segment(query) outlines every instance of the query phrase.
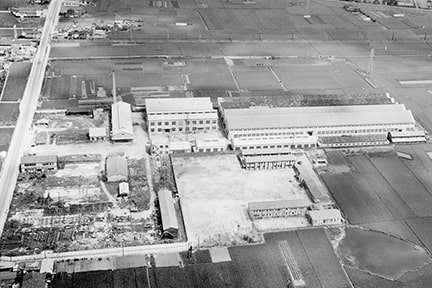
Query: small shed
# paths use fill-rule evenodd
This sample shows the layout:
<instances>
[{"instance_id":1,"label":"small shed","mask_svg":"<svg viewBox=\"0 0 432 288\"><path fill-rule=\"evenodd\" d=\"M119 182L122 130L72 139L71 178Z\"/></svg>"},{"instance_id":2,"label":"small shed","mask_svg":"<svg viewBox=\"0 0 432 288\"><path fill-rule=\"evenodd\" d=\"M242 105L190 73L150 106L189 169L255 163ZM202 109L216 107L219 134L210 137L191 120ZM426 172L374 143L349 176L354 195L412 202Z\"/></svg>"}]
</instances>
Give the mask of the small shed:
<instances>
[{"instance_id":1,"label":"small shed","mask_svg":"<svg viewBox=\"0 0 432 288\"><path fill-rule=\"evenodd\" d=\"M331 225L342 224L344 221L342 216L339 210L337 209L325 209L323 210L314 210L309 212L309 219L311 223L313 226L326 225Z\"/></svg>"},{"instance_id":2,"label":"small shed","mask_svg":"<svg viewBox=\"0 0 432 288\"><path fill-rule=\"evenodd\" d=\"M107 181L110 182L116 182L127 181L128 179L128 169L127 160L124 156L116 155L114 156L108 157L106 160L106 173Z\"/></svg>"},{"instance_id":3,"label":"small shed","mask_svg":"<svg viewBox=\"0 0 432 288\"><path fill-rule=\"evenodd\" d=\"M90 128L89 129L89 137L90 141L94 142L98 141L102 141L106 140L107 134L106 128L102 127L92 127Z\"/></svg>"},{"instance_id":4,"label":"small shed","mask_svg":"<svg viewBox=\"0 0 432 288\"><path fill-rule=\"evenodd\" d=\"M121 182L119 185L119 196L128 196L130 192L129 187L129 186L128 182Z\"/></svg>"},{"instance_id":5,"label":"small shed","mask_svg":"<svg viewBox=\"0 0 432 288\"><path fill-rule=\"evenodd\" d=\"M178 233L178 228L179 230L176 213L174 205L174 200L172 197L172 192L167 189L163 189L158 192L159 203L162 222L163 233L165 237L172 238L176 237Z\"/></svg>"}]
</instances>

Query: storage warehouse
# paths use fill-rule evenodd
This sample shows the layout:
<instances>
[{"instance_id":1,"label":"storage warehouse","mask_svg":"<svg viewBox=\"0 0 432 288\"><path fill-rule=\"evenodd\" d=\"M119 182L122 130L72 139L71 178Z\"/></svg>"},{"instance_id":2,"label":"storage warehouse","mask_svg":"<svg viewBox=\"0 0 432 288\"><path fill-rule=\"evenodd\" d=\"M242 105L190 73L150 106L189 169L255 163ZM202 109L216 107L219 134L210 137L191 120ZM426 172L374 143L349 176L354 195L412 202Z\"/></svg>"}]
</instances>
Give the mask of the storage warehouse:
<instances>
[{"instance_id":1,"label":"storage warehouse","mask_svg":"<svg viewBox=\"0 0 432 288\"><path fill-rule=\"evenodd\" d=\"M112 104L111 116L112 122L112 132L111 139L115 141L126 141L133 140L134 136L132 122L132 117L131 108L130 104L121 101L116 103Z\"/></svg>"},{"instance_id":2,"label":"storage warehouse","mask_svg":"<svg viewBox=\"0 0 432 288\"><path fill-rule=\"evenodd\" d=\"M213 107L209 97L204 98L162 98L146 99L145 103L149 130L149 133L180 132L193 132L200 131L217 130L218 126L218 118L217 111Z\"/></svg>"},{"instance_id":3,"label":"storage warehouse","mask_svg":"<svg viewBox=\"0 0 432 288\"><path fill-rule=\"evenodd\" d=\"M173 238L177 236L179 227L178 226L177 218L175 209L171 191L163 189L158 192L159 204L162 222L163 234L168 237Z\"/></svg>"},{"instance_id":4,"label":"storage warehouse","mask_svg":"<svg viewBox=\"0 0 432 288\"><path fill-rule=\"evenodd\" d=\"M114 182L127 181L128 179L128 170L127 159L123 156L122 156L117 155L106 158L106 173L107 181L110 182Z\"/></svg>"},{"instance_id":5,"label":"storage warehouse","mask_svg":"<svg viewBox=\"0 0 432 288\"><path fill-rule=\"evenodd\" d=\"M385 135L389 132L395 132L416 131L415 121L410 111L406 109L403 104L387 104L385 105L330 106L306 107L283 107L271 108L263 106L243 109L227 109L222 113L224 116L223 122L225 131L229 139L259 139L265 138L269 139L279 137L298 135L323 137L328 136L357 135L376 135L380 134Z\"/></svg>"}]
</instances>

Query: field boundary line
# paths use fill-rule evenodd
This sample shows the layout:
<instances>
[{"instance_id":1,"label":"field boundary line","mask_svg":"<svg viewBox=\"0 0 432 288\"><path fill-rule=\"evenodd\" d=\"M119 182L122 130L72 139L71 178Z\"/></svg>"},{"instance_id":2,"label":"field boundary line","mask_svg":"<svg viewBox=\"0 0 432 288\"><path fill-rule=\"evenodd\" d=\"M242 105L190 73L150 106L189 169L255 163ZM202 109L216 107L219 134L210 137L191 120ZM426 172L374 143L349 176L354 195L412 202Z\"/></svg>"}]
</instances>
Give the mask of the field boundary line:
<instances>
[{"instance_id":1,"label":"field boundary line","mask_svg":"<svg viewBox=\"0 0 432 288\"><path fill-rule=\"evenodd\" d=\"M411 211L414 215L420 218L412 209L406 202L393 186L381 172L376 166L370 159L369 156L367 156L368 160L372 165L378 172L388 184L395 192L403 202ZM393 213L390 209L390 211L392 214L393 216ZM400 219L403 220L405 219Z\"/></svg>"},{"instance_id":2,"label":"field boundary line","mask_svg":"<svg viewBox=\"0 0 432 288\"><path fill-rule=\"evenodd\" d=\"M429 190L418 177L407 165L408 164L404 163L404 161L400 160L403 164L414 176L424 188L431 197L432 197L431 191L430 193Z\"/></svg>"},{"instance_id":3,"label":"field boundary line","mask_svg":"<svg viewBox=\"0 0 432 288\"><path fill-rule=\"evenodd\" d=\"M4 83L2 89L0 96L0 102L2 101L4 92L5 90L5 88L7 84L10 72L10 66L8 72L7 70L7 75Z\"/></svg>"},{"instance_id":4,"label":"field boundary line","mask_svg":"<svg viewBox=\"0 0 432 288\"><path fill-rule=\"evenodd\" d=\"M428 254L432 259L432 252L417 234L410 225L407 221L408 220L404 220L404 222L416 237L419 241L425 250L425 252L426 250ZM427 219L432 219L429 217L421 217L423 218L418 218L412 219L410 220Z\"/></svg>"},{"instance_id":5,"label":"field boundary line","mask_svg":"<svg viewBox=\"0 0 432 288\"><path fill-rule=\"evenodd\" d=\"M314 266L304 245L302 240L300 236L299 236L297 231L296 230L296 235L298 240L301 245L309 263L310 264L312 269L321 288L323 288L323 286L320 279L319 278Z\"/></svg>"}]
</instances>

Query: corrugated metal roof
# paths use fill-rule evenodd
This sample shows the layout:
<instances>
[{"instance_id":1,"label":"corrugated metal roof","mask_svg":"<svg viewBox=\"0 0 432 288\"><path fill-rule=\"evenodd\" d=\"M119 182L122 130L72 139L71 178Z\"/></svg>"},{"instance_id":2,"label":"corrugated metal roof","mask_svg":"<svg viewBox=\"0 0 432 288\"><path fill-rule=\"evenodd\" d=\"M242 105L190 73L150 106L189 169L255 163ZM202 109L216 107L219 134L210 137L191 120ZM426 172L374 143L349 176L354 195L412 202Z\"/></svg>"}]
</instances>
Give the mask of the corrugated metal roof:
<instances>
[{"instance_id":1,"label":"corrugated metal roof","mask_svg":"<svg viewBox=\"0 0 432 288\"><path fill-rule=\"evenodd\" d=\"M273 201L253 202L248 204L248 209L251 210L275 209L294 208L309 207L312 203L307 199L297 199L293 200L285 200Z\"/></svg>"},{"instance_id":2,"label":"corrugated metal roof","mask_svg":"<svg viewBox=\"0 0 432 288\"><path fill-rule=\"evenodd\" d=\"M295 166L299 171L300 172L300 176L305 182L307 187L315 201L326 202L330 201L329 197L325 194L323 194L328 192L326 188L319 179L317 175L315 174L313 170L308 170L311 169L307 167L304 165L300 164Z\"/></svg>"},{"instance_id":3,"label":"corrugated metal roof","mask_svg":"<svg viewBox=\"0 0 432 288\"><path fill-rule=\"evenodd\" d=\"M32 155L28 156L23 156L21 159L21 164L25 164L42 163L52 163L52 162L56 163L58 158L57 157L56 155Z\"/></svg>"},{"instance_id":4,"label":"corrugated metal roof","mask_svg":"<svg viewBox=\"0 0 432 288\"><path fill-rule=\"evenodd\" d=\"M321 137L320 136L319 141L324 144L337 143L352 143L373 142L388 142L387 137L383 134L377 134L375 135L364 135L342 136L329 136Z\"/></svg>"},{"instance_id":5,"label":"corrugated metal roof","mask_svg":"<svg viewBox=\"0 0 432 288\"><path fill-rule=\"evenodd\" d=\"M162 225L162 226L164 230L170 228L178 229L178 225L177 218L171 191L170 191L166 189L163 189L158 192L159 204L161 213Z\"/></svg>"},{"instance_id":6,"label":"corrugated metal roof","mask_svg":"<svg viewBox=\"0 0 432 288\"><path fill-rule=\"evenodd\" d=\"M128 138L132 140L133 136L132 117L130 104L120 101L112 105L112 137L114 140L119 139L124 139ZM129 135L126 138L123 136L125 133Z\"/></svg>"},{"instance_id":7,"label":"corrugated metal roof","mask_svg":"<svg viewBox=\"0 0 432 288\"><path fill-rule=\"evenodd\" d=\"M213 110L213 106L209 97L201 97L199 98L158 98L146 99L145 102L147 114L165 112L188 112L192 111Z\"/></svg>"},{"instance_id":8,"label":"corrugated metal roof","mask_svg":"<svg viewBox=\"0 0 432 288\"><path fill-rule=\"evenodd\" d=\"M311 217L312 221L322 220L333 219L340 219L343 217L338 209L325 209L323 210L314 210L309 212L309 216Z\"/></svg>"},{"instance_id":9,"label":"corrugated metal roof","mask_svg":"<svg viewBox=\"0 0 432 288\"><path fill-rule=\"evenodd\" d=\"M108 179L109 177L118 175L128 177L128 169L127 160L124 156L114 155L116 156L108 157L106 160L106 172Z\"/></svg>"},{"instance_id":10,"label":"corrugated metal roof","mask_svg":"<svg viewBox=\"0 0 432 288\"><path fill-rule=\"evenodd\" d=\"M385 124L400 123L415 124L415 121L410 111L405 109L404 104L390 104L388 105L372 105L350 106L303 107L285 107L279 108L257 107L253 107L246 109L231 109L225 110L225 116L230 130L241 129L257 129L276 128L299 127L316 127L331 126L364 125Z\"/></svg>"},{"instance_id":11,"label":"corrugated metal roof","mask_svg":"<svg viewBox=\"0 0 432 288\"><path fill-rule=\"evenodd\" d=\"M394 131L390 132L391 137L425 137L425 132L421 130L417 130L415 131L402 131L404 132Z\"/></svg>"}]
</instances>

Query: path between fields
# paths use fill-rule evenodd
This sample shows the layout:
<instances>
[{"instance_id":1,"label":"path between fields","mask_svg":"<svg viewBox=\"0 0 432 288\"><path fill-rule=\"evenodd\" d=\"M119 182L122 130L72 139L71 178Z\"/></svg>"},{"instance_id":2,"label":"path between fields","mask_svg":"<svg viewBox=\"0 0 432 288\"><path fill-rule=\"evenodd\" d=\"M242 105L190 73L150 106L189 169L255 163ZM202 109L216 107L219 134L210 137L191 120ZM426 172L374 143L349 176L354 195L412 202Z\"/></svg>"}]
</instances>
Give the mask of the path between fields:
<instances>
[{"instance_id":1,"label":"path between fields","mask_svg":"<svg viewBox=\"0 0 432 288\"><path fill-rule=\"evenodd\" d=\"M102 181L100 181L100 184L103 191L106 195L108 197L109 201L113 203L113 208L118 209L119 209L119 207L117 203L117 201L110 193L107 189L104 182Z\"/></svg>"}]
</instances>

